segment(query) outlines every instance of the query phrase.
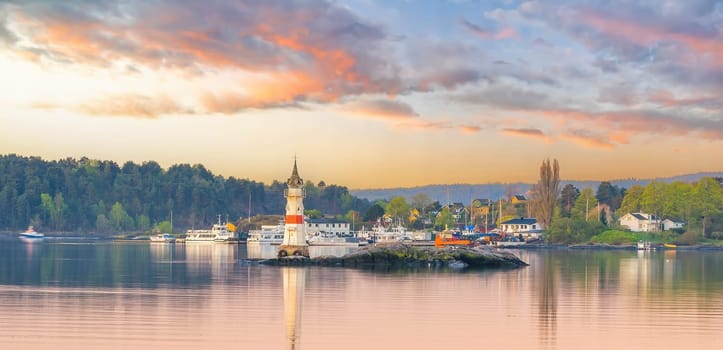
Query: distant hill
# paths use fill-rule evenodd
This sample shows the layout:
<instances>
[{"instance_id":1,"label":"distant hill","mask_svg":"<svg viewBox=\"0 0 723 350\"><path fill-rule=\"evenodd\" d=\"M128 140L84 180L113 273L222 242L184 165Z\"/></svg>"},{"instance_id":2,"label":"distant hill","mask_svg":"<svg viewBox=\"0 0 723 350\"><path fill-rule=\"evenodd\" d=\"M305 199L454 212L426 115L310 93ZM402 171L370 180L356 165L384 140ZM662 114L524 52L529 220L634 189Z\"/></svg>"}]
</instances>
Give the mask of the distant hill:
<instances>
[{"instance_id":1,"label":"distant hill","mask_svg":"<svg viewBox=\"0 0 723 350\"><path fill-rule=\"evenodd\" d=\"M381 199L386 200L398 196L403 196L409 200L417 194L424 193L433 200L441 203L454 202L468 203L475 198L485 198L495 200L508 197L515 194L524 194L531 189L532 183L493 183L491 184L469 184L431 185L407 188L367 189L350 190L350 193L357 197L363 198L373 201ZM643 186L653 180L664 181L668 183L676 181L687 182L695 182L704 177L723 177L723 172L703 172L699 173L688 174L665 178L647 179L627 179L609 180L612 184L620 187L627 188L637 184ZM579 189L590 188L596 190L601 181L569 180L561 180L561 185L572 184Z\"/></svg>"}]
</instances>

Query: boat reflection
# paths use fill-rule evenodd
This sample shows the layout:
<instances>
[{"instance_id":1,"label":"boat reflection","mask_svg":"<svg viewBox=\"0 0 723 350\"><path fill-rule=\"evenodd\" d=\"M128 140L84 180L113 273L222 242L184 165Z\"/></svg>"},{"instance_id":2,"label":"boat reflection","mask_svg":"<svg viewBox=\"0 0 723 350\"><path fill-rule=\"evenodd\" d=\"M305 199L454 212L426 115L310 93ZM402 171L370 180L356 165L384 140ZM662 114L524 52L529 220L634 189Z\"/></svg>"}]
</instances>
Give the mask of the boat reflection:
<instances>
[{"instance_id":1,"label":"boat reflection","mask_svg":"<svg viewBox=\"0 0 723 350\"><path fill-rule=\"evenodd\" d=\"M178 245L178 248L183 247L182 251L185 256L186 266L189 272L201 273L205 272L210 268L211 272L213 276L225 275L231 272L237 259L238 252L237 245L229 244L203 243L193 244Z\"/></svg>"},{"instance_id":2,"label":"boat reflection","mask_svg":"<svg viewBox=\"0 0 723 350\"><path fill-rule=\"evenodd\" d=\"M284 318L287 343L287 349L300 349L302 304L303 305L307 268L283 267L281 269L283 284L284 310Z\"/></svg>"}]
</instances>

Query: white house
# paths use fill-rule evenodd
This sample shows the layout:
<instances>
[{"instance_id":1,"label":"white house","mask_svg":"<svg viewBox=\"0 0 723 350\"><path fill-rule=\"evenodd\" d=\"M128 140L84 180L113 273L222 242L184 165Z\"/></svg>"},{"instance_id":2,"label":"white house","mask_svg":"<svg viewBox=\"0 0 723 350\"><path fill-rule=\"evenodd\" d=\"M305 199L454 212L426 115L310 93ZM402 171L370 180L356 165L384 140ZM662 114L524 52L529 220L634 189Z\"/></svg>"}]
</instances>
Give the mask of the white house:
<instances>
[{"instance_id":1,"label":"white house","mask_svg":"<svg viewBox=\"0 0 723 350\"><path fill-rule=\"evenodd\" d=\"M544 229L543 225L536 220L536 218L525 218L522 217L501 222L500 229L503 233L517 236L520 235L525 239L531 239L540 238Z\"/></svg>"},{"instance_id":2,"label":"white house","mask_svg":"<svg viewBox=\"0 0 723 350\"><path fill-rule=\"evenodd\" d=\"M662 221L663 230L668 230L680 228L684 228L683 227L685 223L680 221L675 221L670 219L666 219Z\"/></svg>"},{"instance_id":3,"label":"white house","mask_svg":"<svg viewBox=\"0 0 723 350\"><path fill-rule=\"evenodd\" d=\"M659 231L661 226L661 222L659 218L651 214L641 213L629 213L622 216L619 220L620 225L626 227L634 232L654 232Z\"/></svg>"},{"instance_id":4,"label":"white house","mask_svg":"<svg viewBox=\"0 0 723 350\"><path fill-rule=\"evenodd\" d=\"M339 236L350 236L350 223L338 220L320 219L305 219L306 228L306 232L308 236L313 236L317 234L321 231L338 235Z\"/></svg>"}]
</instances>

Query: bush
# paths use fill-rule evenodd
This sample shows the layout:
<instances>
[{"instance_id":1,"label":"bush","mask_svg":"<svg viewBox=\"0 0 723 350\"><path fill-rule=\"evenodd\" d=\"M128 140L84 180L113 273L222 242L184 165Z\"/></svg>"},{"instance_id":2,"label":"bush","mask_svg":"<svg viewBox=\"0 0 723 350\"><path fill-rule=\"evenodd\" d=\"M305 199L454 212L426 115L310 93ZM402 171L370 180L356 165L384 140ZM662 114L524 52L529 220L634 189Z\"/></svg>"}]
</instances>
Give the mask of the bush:
<instances>
[{"instance_id":1,"label":"bush","mask_svg":"<svg viewBox=\"0 0 723 350\"><path fill-rule=\"evenodd\" d=\"M639 239L638 235L634 233L629 231L611 230L607 230L591 238L591 243L618 245L634 243L638 241Z\"/></svg>"}]
</instances>

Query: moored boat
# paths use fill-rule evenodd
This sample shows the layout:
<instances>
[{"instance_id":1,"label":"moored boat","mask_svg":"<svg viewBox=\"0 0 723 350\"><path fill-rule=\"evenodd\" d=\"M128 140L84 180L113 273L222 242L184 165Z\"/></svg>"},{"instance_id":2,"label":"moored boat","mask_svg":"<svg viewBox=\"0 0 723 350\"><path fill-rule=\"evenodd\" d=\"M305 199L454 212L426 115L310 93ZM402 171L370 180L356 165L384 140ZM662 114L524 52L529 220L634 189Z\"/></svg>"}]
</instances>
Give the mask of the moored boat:
<instances>
[{"instance_id":1,"label":"moored boat","mask_svg":"<svg viewBox=\"0 0 723 350\"><path fill-rule=\"evenodd\" d=\"M150 236L150 241L154 243L173 243L176 241L176 237L170 234L165 233L163 234L159 234Z\"/></svg>"},{"instance_id":2,"label":"moored boat","mask_svg":"<svg viewBox=\"0 0 723 350\"><path fill-rule=\"evenodd\" d=\"M213 225L210 230L208 229L202 229L196 230L192 229L187 231L185 239L185 243L206 242L218 242L223 243L230 242L228 243L237 242L237 238L235 232L235 226L229 223L221 224L220 217L219 215L218 223Z\"/></svg>"},{"instance_id":3,"label":"moored boat","mask_svg":"<svg viewBox=\"0 0 723 350\"><path fill-rule=\"evenodd\" d=\"M655 249L650 242L640 240L637 244L637 249L640 250L653 250Z\"/></svg>"},{"instance_id":4,"label":"moored boat","mask_svg":"<svg viewBox=\"0 0 723 350\"><path fill-rule=\"evenodd\" d=\"M363 245L362 241L357 237L349 235L343 235L330 232L320 231L315 234L311 236L307 239L307 243L311 246L356 246ZM368 241L364 241L364 242L368 244Z\"/></svg>"},{"instance_id":5,"label":"moored boat","mask_svg":"<svg viewBox=\"0 0 723 350\"><path fill-rule=\"evenodd\" d=\"M19 237L21 241L28 243L40 242L44 240L45 237L44 234L36 232L33 227L34 226L29 226L27 230L26 231L19 234Z\"/></svg>"},{"instance_id":6,"label":"moored boat","mask_svg":"<svg viewBox=\"0 0 723 350\"><path fill-rule=\"evenodd\" d=\"M468 239L462 239L454 236L451 231L446 230L439 233L435 236L434 246L467 246L471 244L471 241Z\"/></svg>"},{"instance_id":7,"label":"moored boat","mask_svg":"<svg viewBox=\"0 0 723 350\"><path fill-rule=\"evenodd\" d=\"M284 233L284 227L283 223L278 225L262 225L261 230L249 230L248 235L246 242L248 244L264 244L279 245L283 243Z\"/></svg>"}]
</instances>

